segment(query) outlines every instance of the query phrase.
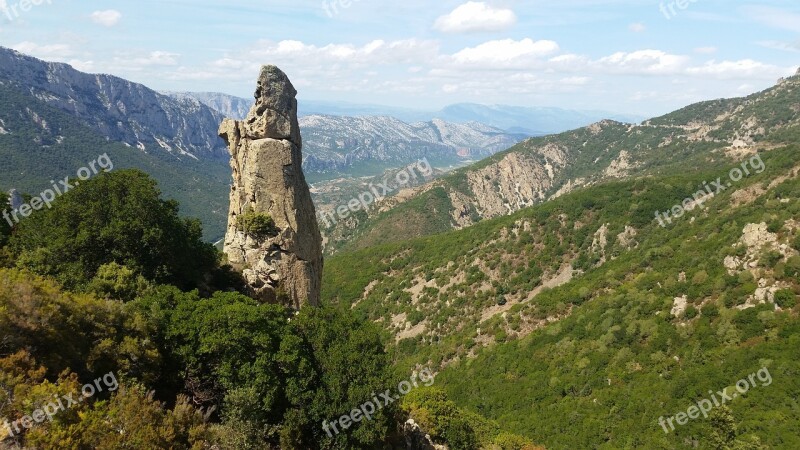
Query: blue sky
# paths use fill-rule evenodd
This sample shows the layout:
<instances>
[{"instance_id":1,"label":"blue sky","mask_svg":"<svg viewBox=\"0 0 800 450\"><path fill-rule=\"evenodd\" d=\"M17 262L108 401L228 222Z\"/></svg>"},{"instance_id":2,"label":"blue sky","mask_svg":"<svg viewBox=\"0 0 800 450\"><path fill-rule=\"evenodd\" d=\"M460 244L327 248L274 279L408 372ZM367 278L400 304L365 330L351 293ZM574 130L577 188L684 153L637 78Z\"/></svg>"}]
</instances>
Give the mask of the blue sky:
<instances>
[{"instance_id":1,"label":"blue sky","mask_svg":"<svg viewBox=\"0 0 800 450\"><path fill-rule=\"evenodd\" d=\"M85 0L0 0L0 44L46 60L67 62L82 71L114 74L160 90L215 91L250 97L260 64L276 64L287 72L300 92L299 98L432 109L459 102L594 109L649 115L661 114L700 100L745 95L772 86L779 77L793 74L800 64L800 2L785 0L734 1L728 0L633 0L463 1L299 0L285 1L140 0L133 2Z\"/></svg>"}]
</instances>

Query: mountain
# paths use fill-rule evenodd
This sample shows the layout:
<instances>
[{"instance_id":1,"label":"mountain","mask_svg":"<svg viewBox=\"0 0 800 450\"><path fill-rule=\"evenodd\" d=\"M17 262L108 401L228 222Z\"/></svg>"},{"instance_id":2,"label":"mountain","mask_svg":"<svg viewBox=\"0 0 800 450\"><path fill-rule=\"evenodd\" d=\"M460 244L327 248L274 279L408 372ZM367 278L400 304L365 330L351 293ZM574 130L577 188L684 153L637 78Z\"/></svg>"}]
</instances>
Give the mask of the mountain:
<instances>
[{"instance_id":1,"label":"mountain","mask_svg":"<svg viewBox=\"0 0 800 450\"><path fill-rule=\"evenodd\" d=\"M603 182L506 216L484 221L465 229L412 240L375 246L326 259L323 298L353 314L381 325L390 336L390 351L399 368L427 366L438 372L437 383L458 406L503 424L507 429L553 449L600 448L797 448L800 444L796 426L800 418L796 403L800 380L793 375L800 370L796 354L800 333L800 157L796 137L793 144L743 150L731 160L710 160L693 170ZM718 394L709 417L675 423L674 416L724 389L735 397L723 408ZM658 211L680 211L663 228L654 214ZM714 181L714 196L695 197ZM723 435L727 446L711 445ZM705 158L715 150L708 146Z\"/></svg>"},{"instance_id":2,"label":"mountain","mask_svg":"<svg viewBox=\"0 0 800 450\"><path fill-rule=\"evenodd\" d=\"M436 119L459 124L482 123L511 133L535 136L557 133L585 126L606 119L637 124L646 118L640 116L606 111L582 110L572 110L550 107L527 107L500 105L485 105L470 103L453 104L437 111L430 111L375 105L354 104L345 102L328 102L308 100L301 100L299 104L299 116L321 115L340 116L390 116L408 123L429 122ZM186 93L168 93L177 98L194 98L227 116L241 121L253 101L219 93Z\"/></svg>"},{"instance_id":3,"label":"mountain","mask_svg":"<svg viewBox=\"0 0 800 450\"><path fill-rule=\"evenodd\" d=\"M438 120L408 124L392 117L380 116L353 117L312 115L299 118L304 140L304 169L308 175L327 174L338 178L343 172L350 175L377 174L389 168L398 167L425 158L439 165L457 165L465 162L478 160L510 147L524 138L524 135L513 135L479 123L455 124Z\"/></svg>"},{"instance_id":4,"label":"mountain","mask_svg":"<svg viewBox=\"0 0 800 450\"><path fill-rule=\"evenodd\" d=\"M800 104L800 75L783 80L772 88L745 98L725 99L699 103L637 125L606 121L562 134L532 138L476 164L456 171L448 176L416 189L415 193L389 199L372 209L368 217L364 215L337 226L349 228L336 234L342 237L327 250L364 248L378 243L409 238L467 227L485 219L502 216L562 195L575 189L611 180L638 176L686 172L730 161L738 155L797 139Z\"/></svg>"},{"instance_id":5,"label":"mountain","mask_svg":"<svg viewBox=\"0 0 800 450\"><path fill-rule=\"evenodd\" d=\"M167 95L181 101L198 101L223 115L225 117L237 120L242 120L247 114L255 101L220 93L210 93L196 92L191 93L163 91L162 94Z\"/></svg>"},{"instance_id":6,"label":"mountain","mask_svg":"<svg viewBox=\"0 0 800 450\"><path fill-rule=\"evenodd\" d=\"M436 114L438 118L457 123L478 122L513 132L521 132L533 136L538 136L556 133L578 128L603 120L612 120L629 123L638 123L645 119L639 116L619 114L605 111L580 111L549 107L521 107L501 105L483 105L471 103L463 103L448 106Z\"/></svg>"},{"instance_id":7,"label":"mountain","mask_svg":"<svg viewBox=\"0 0 800 450\"><path fill-rule=\"evenodd\" d=\"M106 151L122 167L138 167L158 179L166 196L180 200L185 213L202 219L207 238L216 241L224 234L230 177L228 151L217 133L224 115L244 116L253 102L219 94L160 94L142 85L111 76L82 73L65 64L46 62L0 47L0 103L0 155L8 163L0 166L0 190L14 189L33 194L49 186L50 180L71 174ZM304 166L311 180L330 180L366 175L375 176L421 158L446 166L465 164L509 147L525 137L478 124L458 125L435 121L429 123L409 124L385 117L353 118L315 115L301 118L306 147ZM326 195L321 193L321 201L326 202Z\"/></svg>"},{"instance_id":8,"label":"mountain","mask_svg":"<svg viewBox=\"0 0 800 450\"><path fill-rule=\"evenodd\" d=\"M0 46L0 79L42 101L77 117L98 133L108 139L151 153L165 151L177 156L181 155L196 158L228 159L227 151L216 133L222 115L198 101L187 97L179 99L158 93L142 85L109 75L96 75L79 72L67 64L46 62Z\"/></svg>"},{"instance_id":9,"label":"mountain","mask_svg":"<svg viewBox=\"0 0 800 450\"><path fill-rule=\"evenodd\" d=\"M164 197L180 201L182 215L200 218L203 222L206 239L213 241L223 237L227 218L227 198L230 181L230 168L219 159L199 158L162 151L145 152L110 140L84 121L53 104L42 100L7 80L0 80L0 162L0 191L7 192L12 188L35 196L51 187L55 182L69 176L71 180L76 180L77 171L95 161L102 155L107 155L113 164L113 170L136 168L144 171L157 180Z\"/></svg>"}]
</instances>

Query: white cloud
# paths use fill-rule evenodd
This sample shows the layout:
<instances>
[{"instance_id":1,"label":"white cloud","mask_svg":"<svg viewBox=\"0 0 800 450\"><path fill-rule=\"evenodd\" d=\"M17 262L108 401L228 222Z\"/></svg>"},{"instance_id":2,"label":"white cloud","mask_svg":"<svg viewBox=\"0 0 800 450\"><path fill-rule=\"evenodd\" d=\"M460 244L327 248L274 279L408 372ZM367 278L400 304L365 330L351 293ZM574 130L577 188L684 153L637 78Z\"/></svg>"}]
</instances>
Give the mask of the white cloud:
<instances>
[{"instance_id":1,"label":"white cloud","mask_svg":"<svg viewBox=\"0 0 800 450\"><path fill-rule=\"evenodd\" d=\"M108 27L112 27L116 25L121 19L122 15L119 11L113 10L106 10L104 11L95 11L90 15L90 19L95 23L104 26Z\"/></svg>"},{"instance_id":2,"label":"white cloud","mask_svg":"<svg viewBox=\"0 0 800 450\"><path fill-rule=\"evenodd\" d=\"M171 53L163 51L153 51L145 56L131 57L116 57L115 60L117 63L135 67L140 66L173 66L178 64L178 60L179 54Z\"/></svg>"},{"instance_id":3,"label":"white cloud","mask_svg":"<svg viewBox=\"0 0 800 450\"><path fill-rule=\"evenodd\" d=\"M460 33L477 32L500 31L508 29L516 23L517 19L516 15L512 10L508 9L495 8L483 2L476 2L470 1L459 6L448 14L440 17L436 21L434 27L436 30L447 33Z\"/></svg>"},{"instance_id":4,"label":"white cloud","mask_svg":"<svg viewBox=\"0 0 800 450\"><path fill-rule=\"evenodd\" d=\"M644 24L640 23L634 23L629 26L629 30L633 32L640 33L644 32L648 29L647 28Z\"/></svg>"},{"instance_id":5,"label":"white cloud","mask_svg":"<svg viewBox=\"0 0 800 450\"><path fill-rule=\"evenodd\" d=\"M660 75L673 74L681 71L689 63L689 58L685 56L669 54L659 50L649 49L631 52L618 52L606 57L601 58L594 64L598 67L614 73L628 73L652 75Z\"/></svg>"},{"instance_id":6,"label":"white cloud","mask_svg":"<svg viewBox=\"0 0 800 450\"><path fill-rule=\"evenodd\" d=\"M789 42L768 40L769 41L759 41L758 44L763 47L778 50L794 52L800 52L800 41L793 42Z\"/></svg>"},{"instance_id":7,"label":"white cloud","mask_svg":"<svg viewBox=\"0 0 800 450\"><path fill-rule=\"evenodd\" d=\"M792 75L792 70L772 65L763 63L749 59L735 61L710 61L701 66L687 68L686 73L690 75L703 76L711 76L718 79L773 79L784 76Z\"/></svg>"},{"instance_id":8,"label":"white cloud","mask_svg":"<svg viewBox=\"0 0 800 450\"><path fill-rule=\"evenodd\" d=\"M475 47L463 49L452 56L453 60L458 63L465 64L481 64L485 65L502 64L506 64L549 55L558 51L559 47L557 43L553 41L545 40L535 41L529 38L518 41L510 39L489 41Z\"/></svg>"}]
</instances>

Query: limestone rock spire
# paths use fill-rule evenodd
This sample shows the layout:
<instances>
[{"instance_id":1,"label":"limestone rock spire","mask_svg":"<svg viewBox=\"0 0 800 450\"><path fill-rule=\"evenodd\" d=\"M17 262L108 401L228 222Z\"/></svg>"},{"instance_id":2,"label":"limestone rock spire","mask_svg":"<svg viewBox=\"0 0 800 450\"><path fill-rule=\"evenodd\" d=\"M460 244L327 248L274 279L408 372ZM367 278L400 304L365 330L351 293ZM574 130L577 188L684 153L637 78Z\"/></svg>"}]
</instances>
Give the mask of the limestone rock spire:
<instances>
[{"instance_id":1,"label":"limestone rock spire","mask_svg":"<svg viewBox=\"0 0 800 450\"><path fill-rule=\"evenodd\" d=\"M233 172L233 183L230 195L230 208L224 250L233 266L241 269L253 296L263 301L285 304L298 309L305 305L319 306L323 263L321 237L309 189L302 170L302 142L297 117L297 92L284 72L274 66L263 66L255 94L256 102L244 121L224 120L218 133L228 144Z\"/></svg>"}]
</instances>

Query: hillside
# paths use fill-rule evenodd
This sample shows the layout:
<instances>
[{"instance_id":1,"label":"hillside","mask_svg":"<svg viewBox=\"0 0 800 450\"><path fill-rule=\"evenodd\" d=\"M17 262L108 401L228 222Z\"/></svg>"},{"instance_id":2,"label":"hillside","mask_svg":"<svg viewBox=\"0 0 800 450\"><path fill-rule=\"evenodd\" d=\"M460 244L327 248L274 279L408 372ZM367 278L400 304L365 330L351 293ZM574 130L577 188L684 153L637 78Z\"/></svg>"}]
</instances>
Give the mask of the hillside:
<instances>
[{"instance_id":1,"label":"hillside","mask_svg":"<svg viewBox=\"0 0 800 450\"><path fill-rule=\"evenodd\" d=\"M332 250L352 250L390 241L407 239L471 226L481 220L502 216L562 195L575 189L613 180L649 175L691 172L732 161L739 155L797 139L800 107L800 76L794 76L765 91L743 98L703 102L637 125L606 121L562 134L533 138L417 190L416 194L390 199L377 206L370 215L350 224L337 234L343 237L332 245Z\"/></svg>"},{"instance_id":2,"label":"hillside","mask_svg":"<svg viewBox=\"0 0 800 450\"><path fill-rule=\"evenodd\" d=\"M144 171L157 180L166 197L178 200L182 204L181 213L187 216L200 218L204 224L205 238L214 241L223 236L227 217L227 199L230 171L227 165L212 159L199 159L186 155L177 155L162 151L146 152L109 140L81 120L62 110L8 84L2 84L0 88L0 161L0 191L6 192L13 188L23 193L36 195L52 186L51 180L62 180L68 176L75 181L77 171L106 153L113 163L113 170L136 168Z\"/></svg>"},{"instance_id":3,"label":"hillside","mask_svg":"<svg viewBox=\"0 0 800 450\"><path fill-rule=\"evenodd\" d=\"M774 378L771 387L760 387L729 405L742 442L758 439L769 447L743 446L734 448L796 448L800 443L796 430L800 364L795 357L799 329L797 295L800 290L800 163L796 144L775 150L742 154L737 164L713 164L691 174L652 176L582 188L541 205L453 232L339 255L326 260L325 298L364 318L381 324L394 343L391 354L399 367L430 364L440 371L437 379L458 405L502 423L511 430L555 449L592 448L678 448L688 441L709 449L716 423L701 419L667 434L658 425L659 416L669 417L718 390L766 367ZM667 211L719 177L725 189L662 228L654 212ZM729 174L747 167L750 175L726 185Z\"/></svg>"},{"instance_id":4,"label":"hillside","mask_svg":"<svg viewBox=\"0 0 800 450\"><path fill-rule=\"evenodd\" d=\"M337 178L346 173L351 176L376 175L387 169L399 167L427 157L432 164L440 166L459 165L482 159L500 151L505 150L526 137L506 133L499 129L477 123L457 124L437 120L408 124L392 117L380 116L353 117L312 115L299 118L304 140L304 171L313 179Z\"/></svg>"},{"instance_id":5,"label":"hillside","mask_svg":"<svg viewBox=\"0 0 800 450\"><path fill-rule=\"evenodd\" d=\"M46 62L0 46L0 81L10 85L47 104L77 117L98 134L108 139L149 153L166 152L176 156L187 156L197 159L210 159L227 160L227 151L215 133L222 118L220 114L196 100L187 98L177 99L157 93L143 85L109 75L99 75L83 73L66 64Z\"/></svg>"}]
</instances>

